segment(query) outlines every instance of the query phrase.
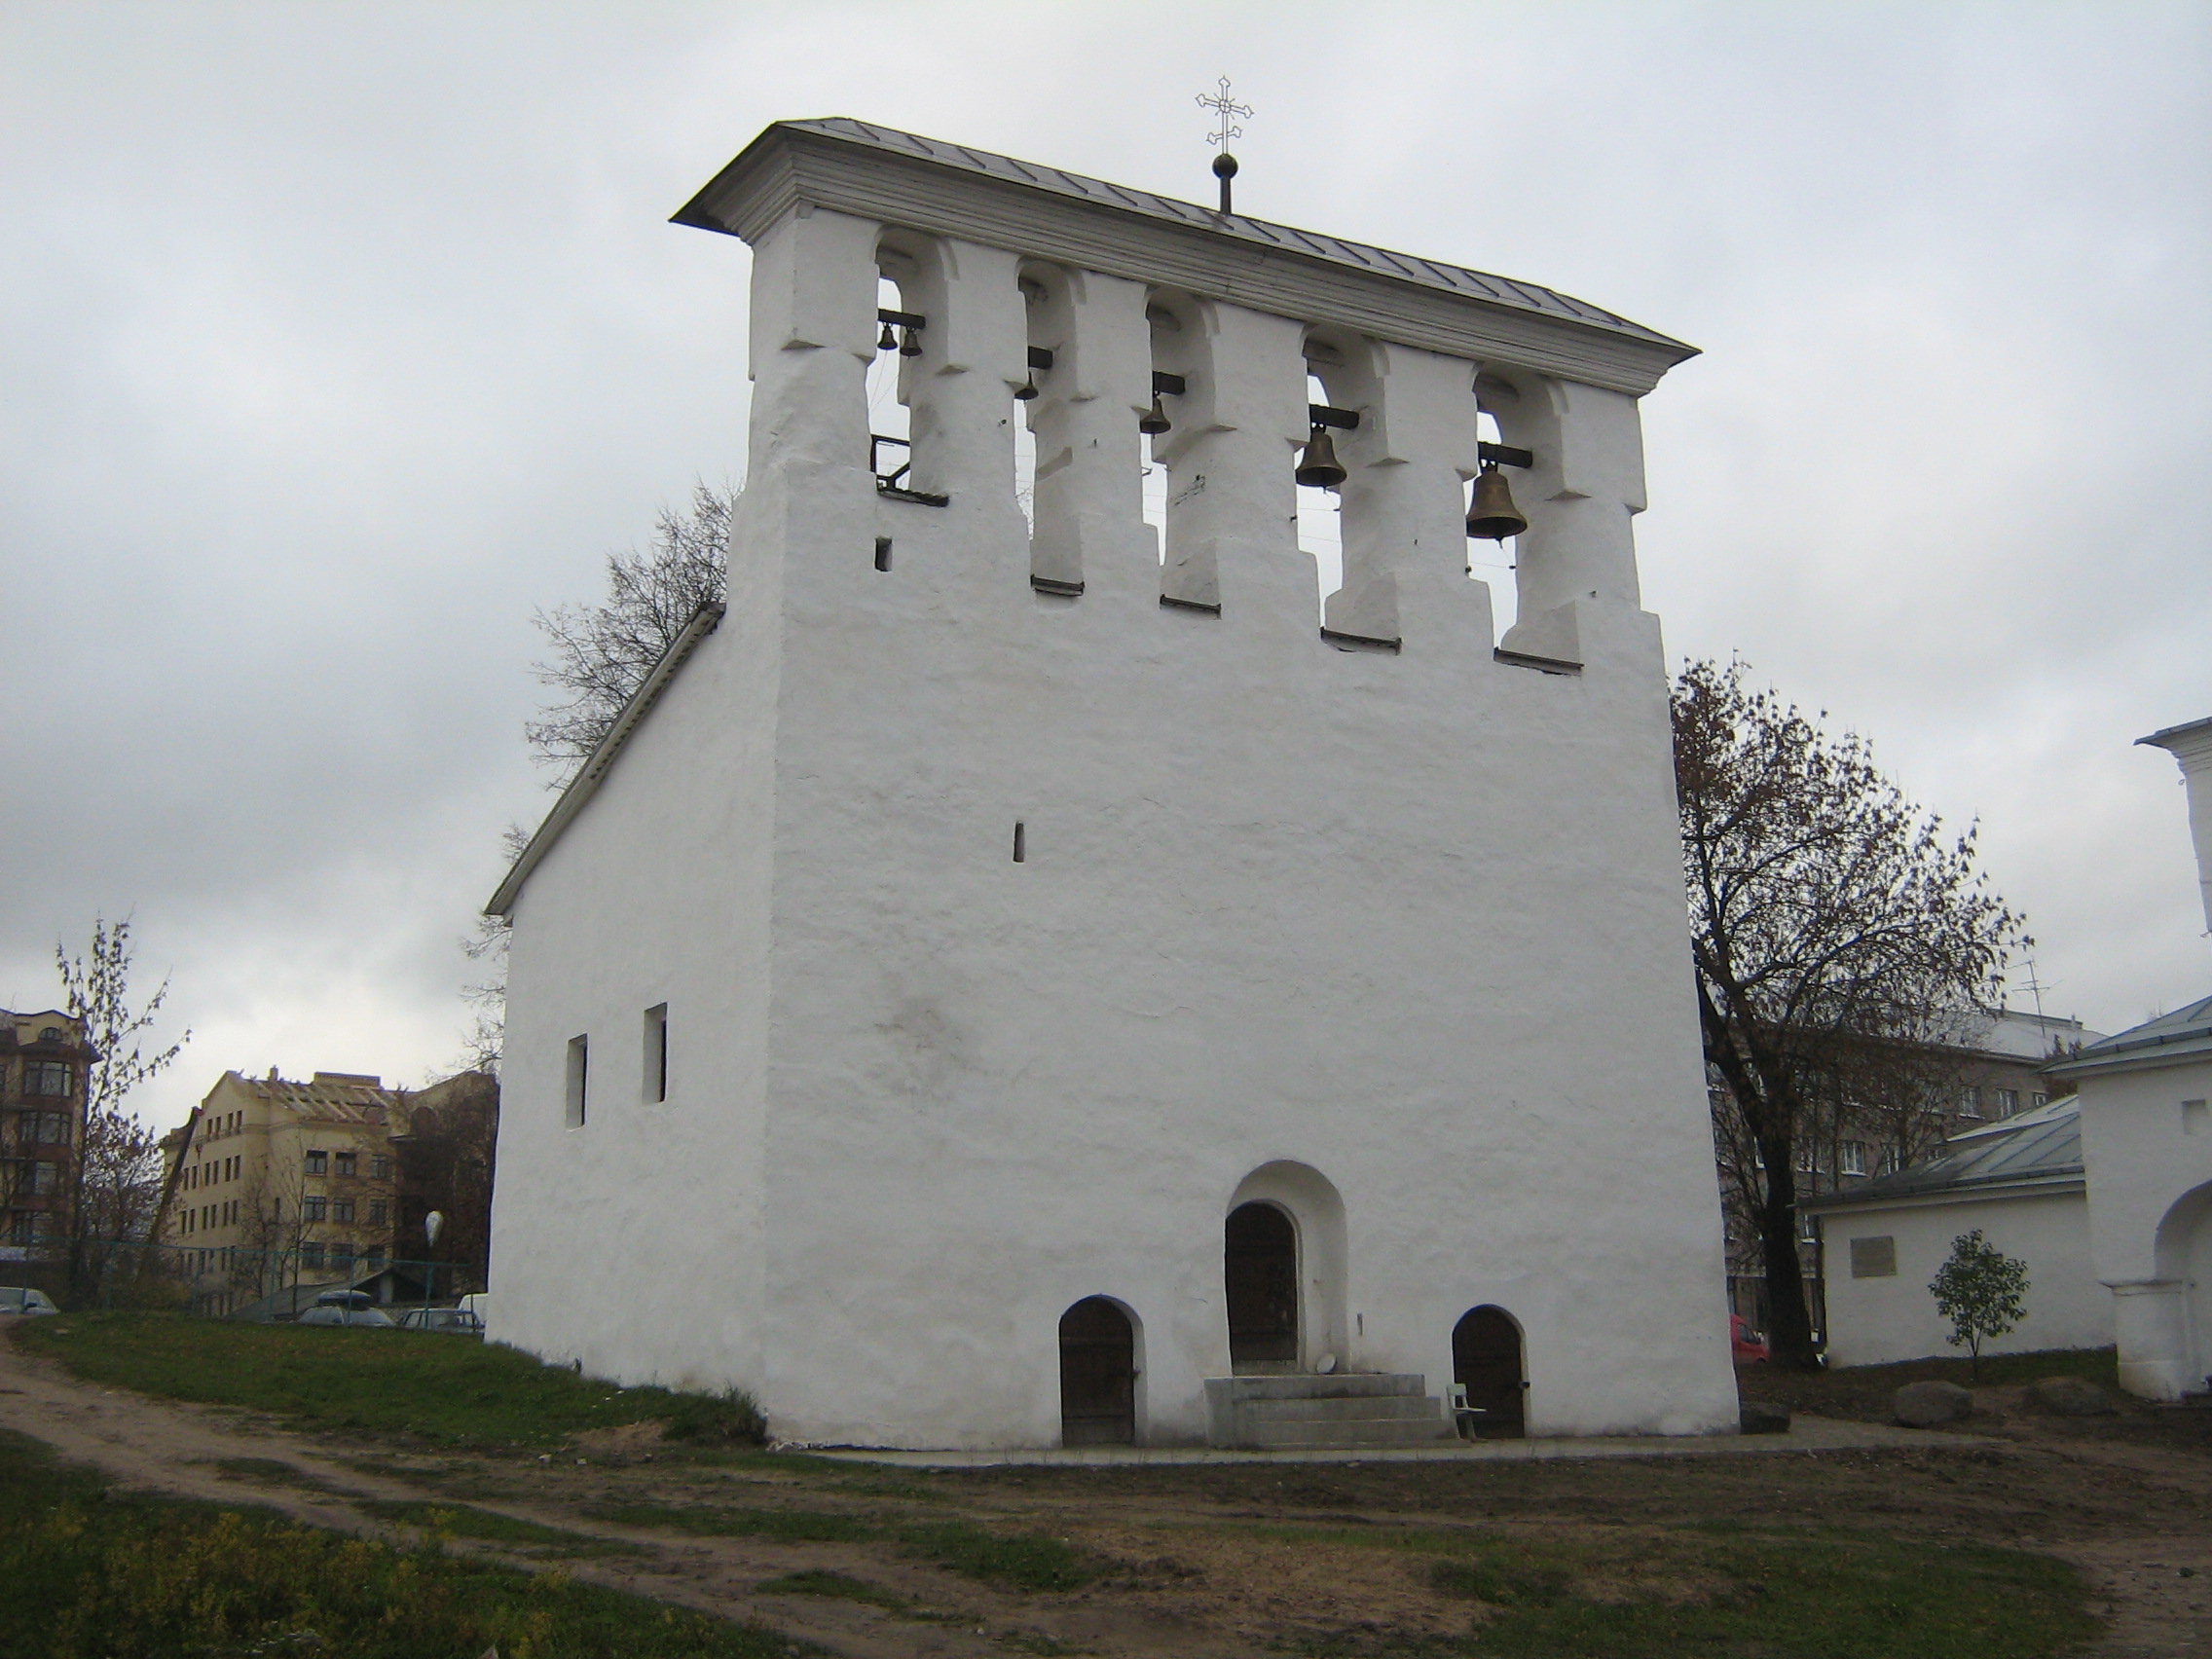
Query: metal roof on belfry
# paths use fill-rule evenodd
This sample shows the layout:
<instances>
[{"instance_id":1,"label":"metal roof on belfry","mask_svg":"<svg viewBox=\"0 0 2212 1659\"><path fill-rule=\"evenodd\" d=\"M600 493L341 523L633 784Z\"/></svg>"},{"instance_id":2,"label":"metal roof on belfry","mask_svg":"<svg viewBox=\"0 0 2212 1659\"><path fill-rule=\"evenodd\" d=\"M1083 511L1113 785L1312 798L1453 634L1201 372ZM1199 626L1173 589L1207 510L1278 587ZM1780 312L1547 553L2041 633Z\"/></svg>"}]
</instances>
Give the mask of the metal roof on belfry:
<instances>
[{"instance_id":1,"label":"metal roof on belfry","mask_svg":"<svg viewBox=\"0 0 2212 1659\"><path fill-rule=\"evenodd\" d=\"M1272 251L1285 251L1501 306L1558 317L1694 355L1697 349L1602 309L1542 286L1234 213L1227 214L1190 203L984 151L841 117L775 123L761 138L783 129L827 138L1053 193L1082 202L1240 239ZM712 183L675 216L675 222L719 230L728 229L700 205L716 187Z\"/></svg>"}]
</instances>

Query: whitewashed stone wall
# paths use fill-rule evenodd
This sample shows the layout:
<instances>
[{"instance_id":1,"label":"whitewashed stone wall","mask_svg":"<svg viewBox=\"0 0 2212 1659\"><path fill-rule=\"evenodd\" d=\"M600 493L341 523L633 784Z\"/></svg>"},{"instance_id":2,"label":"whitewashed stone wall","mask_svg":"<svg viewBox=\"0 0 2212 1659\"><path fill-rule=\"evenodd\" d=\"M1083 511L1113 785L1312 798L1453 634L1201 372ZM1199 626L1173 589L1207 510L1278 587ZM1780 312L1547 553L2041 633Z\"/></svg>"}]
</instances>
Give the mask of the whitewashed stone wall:
<instances>
[{"instance_id":1,"label":"whitewashed stone wall","mask_svg":"<svg viewBox=\"0 0 2212 1659\"><path fill-rule=\"evenodd\" d=\"M2113 1299L2091 1271L2086 1196L2078 1188L2072 1191L1972 1198L1951 1198L1828 1211L1823 1218L1828 1359L1835 1366L1874 1365L1930 1357L1960 1357L1967 1349L1950 1345L1951 1326L1938 1313L1928 1285L1950 1254L1955 1237L1978 1227L1992 1245L2026 1265L2030 1280L2025 1316L2010 1334L1984 1342L1983 1352L1991 1354L2111 1346L2115 1339ZM1859 1277L1854 1274L1853 1239L1892 1239L1896 1271L1893 1275Z\"/></svg>"},{"instance_id":2,"label":"whitewashed stone wall","mask_svg":"<svg viewBox=\"0 0 2212 1659\"><path fill-rule=\"evenodd\" d=\"M1348 335L1347 394L1368 400L1346 501L1348 592L1330 623L1403 649L1337 650L1320 637L1312 562L1295 544L1291 468L1305 432L1307 320L1063 269L1046 306L1035 543L1013 497L1013 423L1035 323L1017 251L795 205L754 232L752 442L727 620L697 651L516 901L492 1308L494 1337L621 1382L753 1388L786 1439L904 1446L1051 1446L1059 1436L1056 1321L1081 1297L1114 1297L1139 1323L1139 1435L1158 1444L1203 1439L1203 1379L1228 1373L1221 1226L1234 1200L1266 1187L1301 1226L1307 1359L1450 1381L1452 1326L1471 1306L1500 1305L1525 1328L1533 1433L1733 1431L1720 1224L1688 973L1659 627L1638 605L1629 518L1643 502L1632 396ZM1579 674L1541 673L1493 658L1488 589L1466 577L1462 517L1477 372L1493 382L1507 442L1533 447L1519 628L1531 654L1579 662ZM943 508L880 498L865 462L878 260L888 246L926 328L909 368L916 489L949 496ZM1175 485L1163 562L1138 513L1136 415L1165 367L1189 376L1163 454ZM671 1098L642 1100L642 1011L668 1004ZM590 1035L588 1121L566 1124L562 1074L571 1038ZM1183 319L1173 366L1156 354L1147 300ZM1034 591L1032 573L1084 586L1080 598Z\"/></svg>"}]
</instances>

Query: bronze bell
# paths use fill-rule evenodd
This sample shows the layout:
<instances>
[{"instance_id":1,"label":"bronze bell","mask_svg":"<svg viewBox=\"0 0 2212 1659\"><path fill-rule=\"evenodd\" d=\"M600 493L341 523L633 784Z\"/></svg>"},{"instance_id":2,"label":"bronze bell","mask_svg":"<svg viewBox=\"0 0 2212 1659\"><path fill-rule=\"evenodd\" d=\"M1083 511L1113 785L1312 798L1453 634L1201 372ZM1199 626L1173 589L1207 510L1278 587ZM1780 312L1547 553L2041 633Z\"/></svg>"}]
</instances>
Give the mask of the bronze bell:
<instances>
[{"instance_id":1,"label":"bronze bell","mask_svg":"<svg viewBox=\"0 0 2212 1659\"><path fill-rule=\"evenodd\" d=\"M1154 437L1171 430L1171 423L1164 412L1160 393L1156 391L1150 410L1139 416L1138 430L1143 434Z\"/></svg>"},{"instance_id":2,"label":"bronze bell","mask_svg":"<svg viewBox=\"0 0 2212 1659\"><path fill-rule=\"evenodd\" d=\"M1311 487L1332 488L1343 483L1347 476L1346 469L1338 461L1327 427L1315 425L1312 430L1294 477L1298 485Z\"/></svg>"},{"instance_id":3,"label":"bronze bell","mask_svg":"<svg viewBox=\"0 0 2212 1659\"><path fill-rule=\"evenodd\" d=\"M1028 401L1036 399L1040 394L1034 379L1034 371L1032 370L1023 386L1016 389L1013 395L1016 401Z\"/></svg>"},{"instance_id":4,"label":"bronze bell","mask_svg":"<svg viewBox=\"0 0 2212 1659\"><path fill-rule=\"evenodd\" d=\"M916 337L916 331L912 326L905 326L902 332L902 337L898 350L902 356L912 357L922 354L922 349Z\"/></svg>"},{"instance_id":5,"label":"bronze bell","mask_svg":"<svg viewBox=\"0 0 2212 1659\"><path fill-rule=\"evenodd\" d=\"M1483 465L1479 473L1465 529L1469 536L1501 541L1528 531L1528 522L1513 500L1507 479L1494 463Z\"/></svg>"},{"instance_id":6,"label":"bronze bell","mask_svg":"<svg viewBox=\"0 0 2212 1659\"><path fill-rule=\"evenodd\" d=\"M878 351L897 350L898 341L890 322L886 321L882 325L881 333L877 345Z\"/></svg>"}]
</instances>

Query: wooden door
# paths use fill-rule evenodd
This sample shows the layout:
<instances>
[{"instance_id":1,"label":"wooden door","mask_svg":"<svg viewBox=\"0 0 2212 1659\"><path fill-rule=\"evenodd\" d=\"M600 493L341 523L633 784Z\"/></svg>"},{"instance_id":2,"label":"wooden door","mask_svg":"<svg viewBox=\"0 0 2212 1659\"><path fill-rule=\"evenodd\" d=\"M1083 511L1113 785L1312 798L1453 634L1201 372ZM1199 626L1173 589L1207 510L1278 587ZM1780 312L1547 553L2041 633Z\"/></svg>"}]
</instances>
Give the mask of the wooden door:
<instances>
[{"instance_id":1,"label":"wooden door","mask_svg":"<svg viewBox=\"0 0 2212 1659\"><path fill-rule=\"evenodd\" d=\"M1496 1307L1479 1307L1466 1313L1454 1329L1453 1342L1455 1382L1465 1387L1468 1405L1484 1414L1473 1420L1473 1432L1480 1437L1521 1437L1525 1432L1525 1374L1521 1332L1509 1315Z\"/></svg>"},{"instance_id":2,"label":"wooden door","mask_svg":"<svg viewBox=\"0 0 2212 1659\"><path fill-rule=\"evenodd\" d=\"M1059 1322L1060 1369L1064 1446L1134 1443L1134 1334L1127 1316L1117 1305L1102 1297L1090 1297L1070 1307Z\"/></svg>"},{"instance_id":3,"label":"wooden door","mask_svg":"<svg viewBox=\"0 0 2212 1659\"><path fill-rule=\"evenodd\" d=\"M1284 1210L1267 1202L1249 1202L1231 1212L1225 1227L1225 1282L1232 1367L1294 1365L1299 1356L1298 1251L1295 1226Z\"/></svg>"}]
</instances>

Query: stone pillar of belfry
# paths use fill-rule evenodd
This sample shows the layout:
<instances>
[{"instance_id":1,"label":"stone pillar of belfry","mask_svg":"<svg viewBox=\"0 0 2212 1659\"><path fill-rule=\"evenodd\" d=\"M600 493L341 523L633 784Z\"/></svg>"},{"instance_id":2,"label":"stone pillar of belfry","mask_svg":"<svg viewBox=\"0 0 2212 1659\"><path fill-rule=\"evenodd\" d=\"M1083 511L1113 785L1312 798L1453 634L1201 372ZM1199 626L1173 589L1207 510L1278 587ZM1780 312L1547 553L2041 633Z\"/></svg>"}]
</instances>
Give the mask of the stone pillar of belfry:
<instances>
[{"instance_id":1,"label":"stone pillar of belfry","mask_svg":"<svg viewBox=\"0 0 2212 1659\"><path fill-rule=\"evenodd\" d=\"M949 497L964 518L981 512L1003 531L1018 511L1013 497L1014 452L1010 400L1024 372L1026 327L1014 254L955 240L913 239L919 242L908 304L928 316L916 339L921 354L903 360L914 460L913 490Z\"/></svg>"},{"instance_id":2,"label":"stone pillar of belfry","mask_svg":"<svg viewBox=\"0 0 2212 1659\"><path fill-rule=\"evenodd\" d=\"M1505 443L1533 451L1534 465L1512 478L1514 495L1530 527L1517 542L1518 620L1500 644L1507 650L1572 663L1585 660L1584 616L1590 612L1641 610L1632 523L1646 504L1639 405L1629 394L1547 377L1526 376L1518 384L1519 396L1494 410Z\"/></svg>"},{"instance_id":3,"label":"stone pillar of belfry","mask_svg":"<svg viewBox=\"0 0 2212 1659\"><path fill-rule=\"evenodd\" d=\"M1036 438L1031 575L1049 582L1082 586L1088 598L1154 600L1160 573L1143 519L1141 441L1135 423L1151 401L1151 351L1144 284L1092 272L1056 272L1031 335L1054 354L1051 369L1035 371L1040 396L1026 406Z\"/></svg>"},{"instance_id":4,"label":"stone pillar of belfry","mask_svg":"<svg viewBox=\"0 0 2212 1659\"><path fill-rule=\"evenodd\" d=\"M1336 433L1338 454L1349 473L1342 487L1344 584L1326 603L1325 625L1333 634L1376 640L1400 640L1408 652L1459 656L1490 651L1493 626L1488 587L1468 578L1462 481L1475 470L1478 442L1471 363L1408 347L1369 344L1324 382L1342 382L1361 418L1357 429Z\"/></svg>"},{"instance_id":5,"label":"stone pillar of belfry","mask_svg":"<svg viewBox=\"0 0 2212 1659\"><path fill-rule=\"evenodd\" d=\"M750 316L752 390L748 477L762 481L793 468L866 472L868 427L865 372L876 353L877 226L865 220L801 206L761 234L755 246Z\"/></svg>"},{"instance_id":6,"label":"stone pillar of belfry","mask_svg":"<svg viewBox=\"0 0 2212 1659\"><path fill-rule=\"evenodd\" d=\"M1300 323L1216 301L1193 307L1202 339L1184 348L1196 362L1172 432L1153 452L1168 465L1167 547L1161 579L1163 599L1219 608L1241 628L1313 637L1316 608L1313 560L1297 546L1295 471L1298 451L1308 435L1306 371Z\"/></svg>"}]
</instances>

